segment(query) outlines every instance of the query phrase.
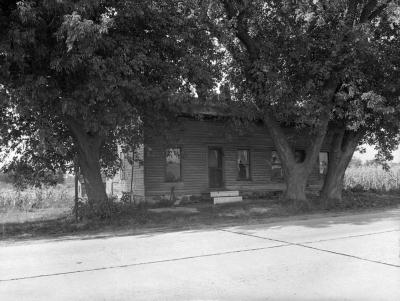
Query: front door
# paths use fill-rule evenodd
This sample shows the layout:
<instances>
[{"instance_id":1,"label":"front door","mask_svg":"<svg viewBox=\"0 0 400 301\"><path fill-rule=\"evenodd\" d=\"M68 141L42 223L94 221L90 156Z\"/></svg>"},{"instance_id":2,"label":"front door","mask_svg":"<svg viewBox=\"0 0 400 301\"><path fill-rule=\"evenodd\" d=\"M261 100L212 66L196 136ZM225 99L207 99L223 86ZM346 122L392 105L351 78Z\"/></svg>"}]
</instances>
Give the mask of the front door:
<instances>
[{"instance_id":1,"label":"front door","mask_svg":"<svg viewBox=\"0 0 400 301\"><path fill-rule=\"evenodd\" d=\"M220 148L209 148L208 155L209 180L209 184L210 188L219 188L223 187L223 168L222 153L222 149Z\"/></svg>"}]
</instances>

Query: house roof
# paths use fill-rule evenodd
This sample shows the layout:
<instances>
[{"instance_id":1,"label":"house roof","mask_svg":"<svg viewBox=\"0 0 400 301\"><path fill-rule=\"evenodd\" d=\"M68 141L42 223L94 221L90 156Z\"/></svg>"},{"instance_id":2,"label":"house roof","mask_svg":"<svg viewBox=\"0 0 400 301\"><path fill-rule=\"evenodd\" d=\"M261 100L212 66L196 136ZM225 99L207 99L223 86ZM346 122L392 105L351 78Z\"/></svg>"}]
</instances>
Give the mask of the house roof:
<instances>
[{"instance_id":1,"label":"house roof","mask_svg":"<svg viewBox=\"0 0 400 301\"><path fill-rule=\"evenodd\" d=\"M191 116L198 115L210 116L219 117L225 117L232 116L234 115L233 111L230 107L225 104L204 104L194 103L196 104L190 103L192 104L185 104L181 106L180 110L183 115L187 115Z\"/></svg>"}]
</instances>

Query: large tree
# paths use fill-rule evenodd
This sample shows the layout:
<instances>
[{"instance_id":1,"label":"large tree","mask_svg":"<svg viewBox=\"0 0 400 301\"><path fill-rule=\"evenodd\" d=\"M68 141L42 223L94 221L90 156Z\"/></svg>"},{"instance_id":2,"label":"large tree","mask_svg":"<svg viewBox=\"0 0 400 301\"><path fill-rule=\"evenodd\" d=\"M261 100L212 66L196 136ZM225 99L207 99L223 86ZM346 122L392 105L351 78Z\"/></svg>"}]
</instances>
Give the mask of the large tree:
<instances>
[{"instance_id":1,"label":"large tree","mask_svg":"<svg viewBox=\"0 0 400 301\"><path fill-rule=\"evenodd\" d=\"M357 98L353 104L359 106L349 115L344 116L331 121L329 127L328 132L331 138L329 146L329 157L326 176L325 176L320 196L326 207L333 206L342 201L343 182L346 170L350 162L357 147L364 143L373 144L378 151L377 158L383 165L388 160L392 159L391 152L395 150L398 145L400 129L400 107L397 105L391 105L389 101L381 96L368 93L364 93Z\"/></svg>"},{"instance_id":2,"label":"large tree","mask_svg":"<svg viewBox=\"0 0 400 301\"><path fill-rule=\"evenodd\" d=\"M345 171L357 146L362 142L376 145L379 150L379 155L385 159L389 159L398 142L400 117L400 105L399 101L400 91L400 53L399 49L400 11L396 4L387 1L379 4L380 10L375 15L374 22L366 26L361 23L366 14L356 10L352 22L361 25L358 29L362 34L357 35L358 43L356 62L354 62L342 82L341 90L336 94L336 100L329 131L332 135L328 170L321 193L322 198L328 206L332 203L340 202L342 198L342 185Z\"/></svg>"},{"instance_id":3,"label":"large tree","mask_svg":"<svg viewBox=\"0 0 400 301\"><path fill-rule=\"evenodd\" d=\"M307 182L327 133L329 123L337 106L337 94L341 91L349 76L365 72L374 72L359 67L368 65L369 44L364 44L371 34L371 28L380 26L378 18L384 11L396 9L395 1L358 1L348 0L326 1L249 1L243 0L229 1L209 1L209 17L207 21L211 30L228 52L227 60L230 64L228 79L233 83L233 89L237 94L236 100L251 103L255 107L269 131L282 162L286 185L286 198L304 203L306 199L305 190ZM282 125L300 129L307 137L306 156L302 162L296 160L293 146Z\"/></svg>"},{"instance_id":4,"label":"large tree","mask_svg":"<svg viewBox=\"0 0 400 301\"><path fill-rule=\"evenodd\" d=\"M132 1L111 1L72 0L56 1L34 0L13 1L7 0L0 5L0 78L1 101L5 106L2 111L2 149L14 148L15 160L52 169L59 165L63 166L77 157L87 187L88 199L95 201L107 199L101 176L101 165L107 169L116 162L115 142L133 145L132 138L140 139L144 124L164 127L167 117L174 114L173 105L184 101L195 94L204 95L215 85L214 77L219 72L215 62L214 45L209 34L198 21L199 10L197 1L148 0Z\"/></svg>"}]
</instances>

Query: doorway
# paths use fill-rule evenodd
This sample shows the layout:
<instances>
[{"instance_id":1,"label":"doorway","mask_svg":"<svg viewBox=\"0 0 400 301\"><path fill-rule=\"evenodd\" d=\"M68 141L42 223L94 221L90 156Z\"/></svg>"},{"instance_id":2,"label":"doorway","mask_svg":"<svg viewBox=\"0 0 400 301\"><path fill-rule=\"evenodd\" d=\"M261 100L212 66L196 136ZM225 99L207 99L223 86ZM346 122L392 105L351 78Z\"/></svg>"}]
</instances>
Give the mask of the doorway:
<instances>
[{"instance_id":1,"label":"doorway","mask_svg":"<svg viewBox=\"0 0 400 301\"><path fill-rule=\"evenodd\" d=\"M209 180L209 187L212 188L219 188L223 187L223 169L222 150L221 148L213 147L214 148L209 148L208 153L208 158Z\"/></svg>"}]
</instances>

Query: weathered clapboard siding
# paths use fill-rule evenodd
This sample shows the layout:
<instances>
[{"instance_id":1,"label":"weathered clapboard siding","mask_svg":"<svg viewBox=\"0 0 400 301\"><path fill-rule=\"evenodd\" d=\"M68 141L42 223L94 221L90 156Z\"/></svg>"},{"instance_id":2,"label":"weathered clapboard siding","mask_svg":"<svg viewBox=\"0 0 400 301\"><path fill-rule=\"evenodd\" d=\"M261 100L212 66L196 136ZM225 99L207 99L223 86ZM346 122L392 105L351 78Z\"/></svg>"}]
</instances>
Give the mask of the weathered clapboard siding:
<instances>
[{"instance_id":1,"label":"weathered clapboard siding","mask_svg":"<svg viewBox=\"0 0 400 301\"><path fill-rule=\"evenodd\" d=\"M176 195L188 195L209 192L208 159L208 147L220 147L223 151L224 188L234 190L249 191L284 190L284 184L271 181L271 153L274 149L273 142L265 127L255 126L247 133L241 135L232 133L225 122L213 120L201 120L185 119L180 126L170 133L168 142L164 143L161 138L151 137L146 137L146 141L144 177L145 193L146 197L168 195L173 187ZM181 147L181 170L182 182L169 183L165 182L165 151L167 147ZM237 153L239 149L250 149L250 157L251 179L247 181L238 180L237 161ZM287 129L288 134L290 134L296 149L305 149L305 142L298 133L293 133ZM319 168L317 163L310 178L310 184L316 184L320 181Z\"/></svg>"},{"instance_id":2,"label":"weathered clapboard siding","mask_svg":"<svg viewBox=\"0 0 400 301\"><path fill-rule=\"evenodd\" d=\"M145 195L144 173L143 159L144 157L144 146L141 146L137 152L138 158L134 161L133 172L133 193L135 196L144 197ZM132 174L132 168L130 165L130 174ZM127 175L127 178L130 179L131 175Z\"/></svg>"},{"instance_id":3,"label":"weathered clapboard siding","mask_svg":"<svg viewBox=\"0 0 400 301\"><path fill-rule=\"evenodd\" d=\"M125 167L124 176L122 176L122 170L119 171L114 178L108 180L106 184L106 189L108 194L115 195L120 197L125 192L131 192L131 180L133 174L132 191L134 196L140 197L144 197L145 193L144 180L144 169L143 165L138 161L143 160L144 147L142 146L138 151L139 157L135 160L132 174L132 166L126 158L125 156L123 160L123 164Z\"/></svg>"}]
</instances>

